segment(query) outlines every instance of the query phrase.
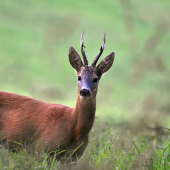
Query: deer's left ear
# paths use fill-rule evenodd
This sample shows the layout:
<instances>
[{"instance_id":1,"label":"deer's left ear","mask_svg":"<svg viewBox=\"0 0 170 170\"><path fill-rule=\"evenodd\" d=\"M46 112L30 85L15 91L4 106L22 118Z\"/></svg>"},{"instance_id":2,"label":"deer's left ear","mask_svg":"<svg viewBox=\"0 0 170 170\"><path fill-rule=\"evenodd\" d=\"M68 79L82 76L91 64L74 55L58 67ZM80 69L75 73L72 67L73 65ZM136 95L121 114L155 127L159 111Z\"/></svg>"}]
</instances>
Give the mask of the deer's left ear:
<instances>
[{"instance_id":1,"label":"deer's left ear","mask_svg":"<svg viewBox=\"0 0 170 170\"><path fill-rule=\"evenodd\" d=\"M116 53L112 52L111 53L107 55L107 56L103 58L101 62L97 65L97 69L100 73L101 75L106 72L110 69L112 65L114 60L115 54Z\"/></svg>"}]
</instances>

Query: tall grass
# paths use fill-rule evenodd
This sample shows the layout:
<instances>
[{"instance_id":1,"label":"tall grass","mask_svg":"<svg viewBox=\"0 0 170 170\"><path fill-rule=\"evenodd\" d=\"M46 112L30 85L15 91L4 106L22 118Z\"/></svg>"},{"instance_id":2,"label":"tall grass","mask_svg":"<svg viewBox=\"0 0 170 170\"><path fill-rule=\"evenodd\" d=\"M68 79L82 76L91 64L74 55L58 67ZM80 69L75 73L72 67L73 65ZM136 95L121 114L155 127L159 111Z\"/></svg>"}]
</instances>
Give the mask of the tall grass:
<instances>
[{"instance_id":1,"label":"tall grass","mask_svg":"<svg viewBox=\"0 0 170 170\"><path fill-rule=\"evenodd\" d=\"M162 127L149 128L145 126L142 130L139 125L137 125L135 121L133 122L127 122L125 121L118 124L112 123L109 119L107 122L99 120L97 120L93 129L90 136L90 142L88 148L83 156L76 165L71 163L64 164L55 160L54 158L49 158L47 153L39 153L32 151L28 149L20 149L16 152L5 149L1 145L0 156L0 168L3 169L54 169L89 169L93 170L98 169L104 169L108 170L113 169L117 170L118 169L170 169L169 160L170 151L169 136L169 130ZM65 162L69 162L66 159Z\"/></svg>"},{"instance_id":2,"label":"tall grass","mask_svg":"<svg viewBox=\"0 0 170 170\"><path fill-rule=\"evenodd\" d=\"M169 125L170 99L169 95L170 83L169 79L170 67L170 52L169 48L170 36L169 32L170 26L169 12L170 2L160 0L149 1L145 0L141 1L135 0L105 1L97 0L84 2L75 0L69 1L37 1L17 0L14 2L9 0L7 1L2 1L0 7L0 31L1 35L0 48L0 90L17 93L45 101L66 104L74 107L76 99L76 77L68 62L68 50L70 45L74 46L80 53L79 44L81 32L84 31L84 40L86 47L86 53L90 64L98 52L102 41L103 35L106 31L106 46L104 52L103 57L114 50L116 55L113 66L102 79L99 86L99 90L97 98L97 108L95 125L90 134L90 141L86 152L76 165L64 165L52 159L49 166L47 153L39 154L33 151L31 152L24 148L19 150L17 153L3 148L0 151L0 169L93 169L169 169L169 157L170 153L169 138Z\"/></svg>"}]
</instances>

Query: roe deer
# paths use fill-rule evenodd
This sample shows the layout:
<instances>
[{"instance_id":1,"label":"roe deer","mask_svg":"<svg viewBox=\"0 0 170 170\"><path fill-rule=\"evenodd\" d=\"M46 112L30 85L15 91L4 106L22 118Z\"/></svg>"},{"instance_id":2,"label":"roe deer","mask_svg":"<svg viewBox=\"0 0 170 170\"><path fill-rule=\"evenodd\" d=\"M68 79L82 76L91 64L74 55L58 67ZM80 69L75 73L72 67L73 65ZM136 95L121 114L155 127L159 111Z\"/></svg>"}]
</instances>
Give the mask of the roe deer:
<instances>
[{"instance_id":1,"label":"roe deer","mask_svg":"<svg viewBox=\"0 0 170 170\"><path fill-rule=\"evenodd\" d=\"M105 35L100 51L91 65L89 67L87 58L85 54L84 48L83 37L83 32L81 38L81 52L83 57L84 65L79 55L74 48L70 46L68 55L71 66L75 69L77 77L77 90L78 94L77 98L76 107L74 108L59 104L53 104L47 103L24 96L19 95L6 92L0 92L0 132L1 142L6 143L9 148L13 148L17 142L25 146L31 143L35 145L35 150L39 150L45 149L46 152L57 151L59 152L56 157L58 160L64 156L71 158L71 160L76 162L82 155L88 143L89 133L92 127L95 118L96 104L96 97L99 81L104 73L110 69L114 60L115 53L112 52L102 59L100 63L96 67L96 64L104 49L105 43Z\"/></svg>"}]
</instances>

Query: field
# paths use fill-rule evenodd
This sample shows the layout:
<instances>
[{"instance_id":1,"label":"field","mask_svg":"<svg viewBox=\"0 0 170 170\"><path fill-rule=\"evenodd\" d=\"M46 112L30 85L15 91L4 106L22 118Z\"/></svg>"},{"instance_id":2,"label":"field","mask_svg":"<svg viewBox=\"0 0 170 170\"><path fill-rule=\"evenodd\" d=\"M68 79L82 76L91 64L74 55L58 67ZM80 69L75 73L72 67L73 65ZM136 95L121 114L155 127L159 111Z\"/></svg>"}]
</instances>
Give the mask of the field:
<instances>
[{"instance_id":1,"label":"field","mask_svg":"<svg viewBox=\"0 0 170 170\"><path fill-rule=\"evenodd\" d=\"M47 102L54 103L58 103L74 107L76 102L77 93L76 88L76 78L75 73L70 64L68 58L68 50L71 45L80 53L80 37L83 30L84 32L84 41L86 48L86 52L90 65L98 52L103 40L104 33L106 33L106 46L101 58L115 50L115 60L112 67L101 79L97 96L97 106L95 123L90 135L90 141L85 153L76 165L71 166L70 169L93 170L131 170L135 169L165 170L170 169L170 143L169 139L170 123L170 81L169 77L170 73L170 9L170 1L151 0L149 1L145 0L141 1L137 0L104 0L82 1L74 0L57 1L14 0L0 1L0 91L6 91L23 95ZM37 169L41 170L48 169L69 169L68 167L57 162L51 159L51 167L47 162L47 154L30 153L28 148L24 148L14 153L5 149L0 145L0 169L4 170L27 169Z\"/></svg>"}]
</instances>

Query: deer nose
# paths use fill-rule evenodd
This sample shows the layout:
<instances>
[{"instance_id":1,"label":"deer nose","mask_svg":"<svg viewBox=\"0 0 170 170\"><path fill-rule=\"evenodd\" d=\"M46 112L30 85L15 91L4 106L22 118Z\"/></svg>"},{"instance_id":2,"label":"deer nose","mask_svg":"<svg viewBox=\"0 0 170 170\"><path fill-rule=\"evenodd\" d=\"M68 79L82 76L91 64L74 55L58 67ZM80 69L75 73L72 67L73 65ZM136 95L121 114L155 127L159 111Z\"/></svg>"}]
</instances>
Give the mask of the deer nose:
<instances>
[{"instance_id":1,"label":"deer nose","mask_svg":"<svg viewBox=\"0 0 170 170\"><path fill-rule=\"evenodd\" d=\"M89 96L90 94L90 90L86 89L81 89L80 91L80 95L83 96Z\"/></svg>"}]
</instances>

